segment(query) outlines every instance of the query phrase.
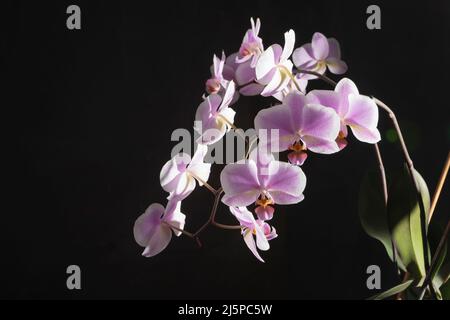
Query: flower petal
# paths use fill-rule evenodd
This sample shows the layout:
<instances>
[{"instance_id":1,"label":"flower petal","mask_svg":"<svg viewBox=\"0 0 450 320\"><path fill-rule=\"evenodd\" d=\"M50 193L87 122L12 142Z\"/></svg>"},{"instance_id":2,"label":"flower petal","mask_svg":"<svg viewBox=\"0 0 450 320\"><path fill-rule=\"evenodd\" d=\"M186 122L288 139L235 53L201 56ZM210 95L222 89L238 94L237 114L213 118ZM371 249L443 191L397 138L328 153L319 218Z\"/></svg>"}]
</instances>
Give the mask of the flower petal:
<instances>
[{"instance_id":1,"label":"flower petal","mask_svg":"<svg viewBox=\"0 0 450 320\"><path fill-rule=\"evenodd\" d=\"M190 166L189 171L197 181L199 185L200 186L202 186L206 181L207 183L210 174L211 168L211 164L209 163L199 163L194 165Z\"/></svg>"},{"instance_id":2,"label":"flower petal","mask_svg":"<svg viewBox=\"0 0 450 320\"><path fill-rule=\"evenodd\" d=\"M318 104L307 104L303 107L300 128L300 134L302 139L306 144L308 149L314 152L325 153L327 154L339 151L334 141L338 135L340 127L340 119L334 110Z\"/></svg>"},{"instance_id":3,"label":"flower petal","mask_svg":"<svg viewBox=\"0 0 450 320\"><path fill-rule=\"evenodd\" d=\"M358 89L353 81L347 78L342 78L337 84L335 88L335 92L337 92L343 97L347 97L351 94L353 94L358 95L359 93Z\"/></svg>"},{"instance_id":4,"label":"flower petal","mask_svg":"<svg viewBox=\"0 0 450 320\"><path fill-rule=\"evenodd\" d=\"M328 38L329 50L328 58L334 58L338 60L342 59L341 58L341 52L339 42L334 38Z\"/></svg>"},{"instance_id":5,"label":"flower petal","mask_svg":"<svg viewBox=\"0 0 450 320\"><path fill-rule=\"evenodd\" d=\"M292 55L292 58L295 66L300 69L304 69L309 70L316 62L315 58L313 56L311 44L305 44L299 48L295 49Z\"/></svg>"},{"instance_id":6,"label":"flower petal","mask_svg":"<svg viewBox=\"0 0 450 320\"><path fill-rule=\"evenodd\" d=\"M336 74L343 74L347 71L348 67L346 63L344 61L334 58L328 58L326 62L327 62L327 66L331 73Z\"/></svg>"},{"instance_id":7,"label":"flower petal","mask_svg":"<svg viewBox=\"0 0 450 320\"><path fill-rule=\"evenodd\" d=\"M161 204L157 203L154 203L149 206L141 216L139 216L135 222L133 230L135 240L140 246L145 247L148 243L150 239L156 231L156 229L160 226L161 220L165 210Z\"/></svg>"},{"instance_id":8,"label":"flower petal","mask_svg":"<svg viewBox=\"0 0 450 320\"><path fill-rule=\"evenodd\" d=\"M226 165L222 171L220 177L221 184L225 194L221 201L229 206L246 206L251 204L256 201L260 194L259 182L257 176L257 170L256 163L250 160L245 163L235 163Z\"/></svg>"},{"instance_id":9,"label":"flower petal","mask_svg":"<svg viewBox=\"0 0 450 320\"><path fill-rule=\"evenodd\" d=\"M296 130L293 128L292 119L289 106L282 104L259 111L254 120L255 129L262 140L262 143L268 145L268 149L273 152L277 152L286 150L295 142L296 136ZM277 135L275 130L278 130L278 137Z\"/></svg>"},{"instance_id":10,"label":"flower petal","mask_svg":"<svg viewBox=\"0 0 450 320\"><path fill-rule=\"evenodd\" d=\"M182 230L184 229L185 221L186 216L180 211L181 205L181 201L175 200L169 200L168 204L167 204L165 213L162 219L162 220L175 227ZM176 236L180 236L182 234L181 231L171 228L174 233Z\"/></svg>"},{"instance_id":11,"label":"flower petal","mask_svg":"<svg viewBox=\"0 0 450 320\"><path fill-rule=\"evenodd\" d=\"M255 212L260 220L266 221L267 220L271 220L273 217L274 212L274 208L271 206L262 207L264 206L259 206L255 208Z\"/></svg>"},{"instance_id":12,"label":"flower petal","mask_svg":"<svg viewBox=\"0 0 450 320\"><path fill-rule=\"evenodd\" d=\"M176 189L181 173L179 169L179 166L177 162L177 158L175 157L174 157L165 164L162 168L160 174L160 183L163 189L169 193Z\"/></svg>"},{"instance_id":13,"label":"flower petal","mask_svg":"<svg viewBox=\"0 0 450 320\"><path fill-rule=\"evenodd\" d=\"M231 207L233 206L229 207L230 211L236 218L239 221L240 225L246 228L252 229L254 228L255 220L252 213L245 207Z\"/></svg>"},{"instance_id":14,"label":"flower petal","mask_svg":"<svg viewBox=\"0 0 450 320\"><path fill-rule=\"evenodd\" d=\"M328 56L329 52L329 48L328 39L322 34L318 32L315 32L313 36L311 44L314 57L317 60L323 60Z\"/></svg>"},{"instance_id":15,"label":"flower petal","mask_svg":"<svg viewBox=\"0 0 450 320\"><path fill-rule=\"evenodd\" d=\"M276 66L275 57L275 45L273 45L270 47L261 54L256 65L255 72L256 70L256 79L259 80L263 78Z\"/></svg>"},{"instance_id":16,"label":"flower petal","mask_svg":"<svg viewBox=\"0 0 450 320\"><path fill-rule=\"evenodd\" d=\"M283 50L281 55L280 60L282 62L288 59L291 55L293 51L295 43L295 33L291 28L289 31L284 34L285 40L285 42Z\"/></svg>"},{"instance_id":17,"label":"flower petal","mask_svg":"<svg viewBox=\"0 0 450 320\"><path fill-rule=\"evenodd\" d=\"M255 80L256 78L255 68L251 68L250 61L247 62L239 65L236 70L235 74L235 78L238 85L244 85Z\"/></svg>"},{"instance_id":18,"label":"flower petal","mask_svg":"<svg viewBox=\"0 0 450 320\"><path fill-rule=\"evenodd\" d=\"M202 135L195 141L199 144L205 145L209 145L214 143L218 141L226 134L227 130L227 126L223 125L224 124L219 125L215 119L214 120L215 127L211 127L213 126L211 125L204 126L207 128L202 132Z\"/></svg>"},{"instance_id":19,"label":"flower petal","mask_svg":"<svg viewBox=\"0 0 450 320\"><path fill-rule=\"evenodd\" d=\"M270 249L270 246L268 241L265 235L263 228L258 224L257 224L255 220L255 225L254 229L256 234L256 242L257 248L261 250L266 251Z\"/></svg>"},{"instance_id":20,"label":"flower petal","mask_svg":"<svg viewBox=\"0 0 450 320\"><path fill-rule=\"evenodd\" d=\"M261 95L267 97L272 95L275 93L282 83L282 77L280 71L277 69L273 74L273 75L270 81L265 87L261 93Z\"/></svg>"},{"instance_id":21,"label":"flower petal","mask_svg":"<svg viewBox=\"0 0 450 320\"><path fill-rule=\"evenodd\" d=\"M325 154L330 154L335 153L341 150L335 140L324 139L319 137L311 136L305 135L307 136L302 136L301 140L302 140L307 148L308 149L316 153Z\"/></svg>"},{"instance_id":22,"label":"flower petal","mask_svg":"<svg viewBox=\"0 0 450 320\"><path fill-rule=\"evenodd\" d=\"M344 117L348 110L348 103L342 100L347 100L347 98L342 97L339 93L329 90L312 90L307 95L311 102L320 104L320 105L334 109L337 114L342 118Z\"/></svg>"},{"instance_id":23,"label":"flower petal","mask_svg":"<svg viewBox=\"0 0 450 320\"><path fill-rule=\"evenodd\" d=\"M252 230L248 229L247 228L243 234L244 242L245 242L247 246L256 258L262 262L264 262L264 261L259 254L257 250L257 249L254 237L253 236Z\"/></svg>"},{"instance_id":24,"label":"flower petal","mask_svg":"<svg viewBox=\"0 0 450 320\"><path fill-rule=\"evenodd\" d=\"M223 97L220 105L217 111L219 111L223 110L228 107L232 100L235 92L235 83L232 81L230 81L227 87Z\"/></svg>"},{"instance_id":25,"label":"flower petal","mask_svg":"<svg viewBox=\"0 0 450 320\"><path fill-rule=\"evenodd\" d=\"M262 85L258 83L251 83L241 88L239 91L242 95L249 96L251 96L260 95L264 88L264 85Z\"/></svg>"},{"instance_id":26,"label":"flower petal","mask_svg":"<svg viewBox=\"0 0 450 320\"><path fill-rule=\"evenodd\" d=\"M377 128L378 120L378 109L374 101L367 96L350 94L349 99L349 109L344 122L349 125L353 133L358 140L369 143L376 143L381 140L380 134Z\"/></svg>"},{"instance_id":27,"label":"flower petal","mask_svg":"<svg viewBox=\"0 0 450 320\"><path fill-rule=\"evenodd\" d=\"M169 198L172 199L174 198L178 200L182 200L186 198L192 193L195 188L196 184L195 180L192 176L185 172L185 173L181 174L176 188L170 195Z\"/></svg>"},{"instance_id":28,"label":"flower petal","mask_svg":"<svg viewBox=\"0 0 450 320\"><path fill-rule=\"evenodd\" d=\"M162 226L158 227L145 248L144 252L141 254L146 257L151 257L156 255L165 249L170 242L172 235L171 229L168 227L160 225Z\"/></svg>"},{"instance_id":29,"label":"flower petal","mask_svg":"<svg viewBox=\"0 0 450 320\"><path fill-rule=\"evenodd\" d=\"M269 164L268 171L269 178L265 187L276 204L292 204L300 202L304 197L302 193L304 191L306 184L306 177L301 168L285 162L273 161Z\"/></svg>"}]
</instances>

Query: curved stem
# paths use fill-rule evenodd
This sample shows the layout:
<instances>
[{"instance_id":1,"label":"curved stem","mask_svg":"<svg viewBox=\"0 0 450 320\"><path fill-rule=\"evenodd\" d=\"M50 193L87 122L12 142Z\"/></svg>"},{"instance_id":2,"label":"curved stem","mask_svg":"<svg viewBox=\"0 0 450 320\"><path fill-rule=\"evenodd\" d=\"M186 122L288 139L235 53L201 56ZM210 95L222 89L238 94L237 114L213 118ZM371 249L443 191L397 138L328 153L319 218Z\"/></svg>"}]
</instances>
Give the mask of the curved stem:
<instances>
[{"instance_id":1,"label":"curved stem","mask_svg":"<svg viewBox=\"0 0 450 320\"><path fill-rule=\"evenodd\" d=\"M196 180L202 184L210 191L214 194L218 191L209 184L207 182L200 178L196 175L192 173L190 173Z\"/></svg>"},{"instance_id":2,"label":"curved stem","mask_svg":"<svg viewBox=\"0 0 450 320\"><path fill-rule=\"evenodd\" d=\"M180 232L185 235L195 240L196 241L198 246L201 247L202 245L200 240L196 235L189 232L185 230L179 228L165 221L163 221L164 224L175 230Z\"/></svg>"},{"instance_id":3,"label":"curved stem","mask_svg":"<svg viewBox=\"0 0 450 320\"><path fill-rule=\"evenodd\" d=\"M374 144L375 152L378 163L379 168L380 178L382 186L384 200L385 208L387 208L388 198L388 189L386 176L385 169L382 158L381 152L378 143ZM400 274L400 271L397 260L397 249L395 245L395 243L392 237L392 234L390 234L393 257L393 262L395 265L397 269L397 273Z\"/></svg>"},{"instance_id":4,"label":"curved stem","mask_svg":"<svg viewBox=\"0 0 450 320\"><path fill-rule=\"evenodd\" d=\"M377 106L387 112L390 118L397 133L400 143L404 159L407 165L408 172L416 193L416 197L419 205L420 212L422 239L425 269L428 270L430 269L430 265L428 248L427 231L428 221L423 200L421 193L420 188L414 176L414 167L413 162L410 156L399 125L396 117L394 112L384 103L375 97L371 97L377 105ZM429 289L433 292L432 288Z\"/></svg>"},{"instance_id":5,"label":"curved stem","mask_svg":"<svg viewBox=\"0 0 450 320\"><path fill-rule=\"evenodd\" d=\"M290 70L286 67L282 65L279 65L281 66L277 66L281 69L287 74L294 84L297 90L301 92L303 92L300 87L300 86L297 81L297 80Z\"/></svg>"},{"instance_id":6,"label":"curved stem","mask_svg":"<svg viewBox=\"0 0 450 320\"><path fill-rule=\"evenodd\" d=\"M185 230L179 228L165 221L162 222L162 223L177 231L181 232L183 234L192 238L196 237L191 233Z\"/></svg>"},{"instance_id":7,"label":"curved stem","mask_svg":"<svg viewBox=\"0 0 450 320\"><path fill-rule=\"evenodd\" d=\"M213 221L212 224L213 225L220 228L230 230L235 230L243 228L240 226L242 225L228 225L220 223Z\"/></svg>"},{"instance_id":8,"label":"curved stem","mask_svg":"<svg viewBox=\"0 0 450 320\"><path fill-rule=\"evenodd\" d=\"M329 84L333 86L336 86L337 82L336 82L330 78L324 75L314 71L300 69L296 69L298 70L298 73L310 74L316 76Z\"/></svg>"},{"instance_id":9,"label":"curved stem","mask_svg":"<svg viewBox=\"0 0 450 320\"><path fill-rule=\"evenodd\" d=\"M382 183L383 194L384 198L385 206L387 206L388 198L388 193L387 182L386 178L385 169L382 158L380 150L378 144L374 144L374 145L376 156L378 162L380 174L380 178Z\"/></svg>"},{"instance_id":10,"label":"curved stem","mask_svg":"<svg viewBox=\"0 0 450 320\"><path fill-rule=\"evenodd\" d=\"M235 225L227 225L216 222L215 219L218 207L223 190L221 187L214 192L214 202L208 219L196 232L192 234L192 237L197 238L200 233L204 230L210 225L213 225L220 228L230 230L234 230L239 229L241 228L240 224L239 226Z\"/></svg>"}]
</instances>

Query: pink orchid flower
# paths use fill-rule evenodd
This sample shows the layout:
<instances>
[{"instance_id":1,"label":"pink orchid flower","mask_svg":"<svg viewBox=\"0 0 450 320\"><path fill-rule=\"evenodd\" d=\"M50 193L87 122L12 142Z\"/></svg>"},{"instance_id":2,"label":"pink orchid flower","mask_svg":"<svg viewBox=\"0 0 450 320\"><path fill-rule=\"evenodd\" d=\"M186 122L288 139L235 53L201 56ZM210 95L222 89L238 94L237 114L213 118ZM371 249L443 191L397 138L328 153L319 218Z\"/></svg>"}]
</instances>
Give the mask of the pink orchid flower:
<instances>
[{"instance_id":1,"label":"pink orchid flower","mask_svg":"<svg viewBox=\"0 0 450 320\"><path fill-rule=\"evenodd\" d=\"M172 231L177 236L181 236L181 231L175 229L170 226L172 226L183 231L185 223L185 215L180 212L180 201L169 201L165 209L160 203L152 203L146 210L135 222L133 231L135 240L140 246L145 247L142 255L146 257L151 257L156 255L165 249L169 243L172 237Z\"/></svg>"},{"instance_id":2,"label":"pink orchid flower","mask_svg":"<svg viewBox=\"0 0 450 320\"><path fill-rule=\"evenodd\" d=\"M306 92L306 88L308 83L309 76L308 78L306 73L299 73L294 76L295 80L291 79L288 84L282 91L278 92L272 96L281 102L283 102L284 98L291 92L299 89L302 93Z\"/></svg>"},{"instance_id":3,"label":"pink orchid flower","mask_svg":"<svg viewBox=\"0 0 450 320\"><path fill-rule=\"evenodd\" d=\"M261 25L259 17L256 21L256 25L254 21L251 17L251 28L246 33L244 37L236 59L236 63L240 64L250 60L250 67L254 68L258 59L259 55L264 51L262 39L258 36L260 29Z\"/></svg>"},{"instance_id":4,"label":"pink orchid flower","mask_svg":"<svg viewBox=\"0 0 450 320\"><path fill-rule=\"evenodd\" d=\"M211 78L207 80L205 85L207 93L212 94L217 93L227 87L229 82L234 78L234 69L236 65L234 61L237 56L233 55L227 58L226 57L224 52L222 52L222 56L220 60L215 54L213 57L213 64L211 67Z\"/></svg>"},{"instance_id":5,"label":"pink orchid flower","mask_svg":"<svg viewBox=\"0 0 450 320\"><path fill-rule=\"evenodd\" d=\"M211 164L204 162L204 158L207 152L207 146L201 145L197 145L197 149L192 158L192 160L188 154L182 153L184 154L177 155L167 162L163 167L160 173L160 182L163 189L170 193L169 199L176 198L179 200L185 199L195 188L197 181L200 187L207 182L210 174Z\"/></svg>"},{"instance_id":6,"label":"pink orchid flower","mask_svg":"<svg viewBox=\"0 0 450 320\"><path fill-rule=\"evenodd\" d=\"M271 220L274 210L270 205L277 204L293 204L298 203L304 199L303 192L306 185L306 177L301 169L297 166L284 162L276 161L272 154L264 153L261 148L257 148L250 154L249 159L242 162L233 163L225 166L220 175L220 179L224 194L222 202L229 206L242 207L254 203L258 206L255 211L261 220Z\"/></svg>"},{"instance_id":7,"label":"pink orchid flower","mask_svg":"<svg viewBox=\"0 0 450 320\"><path fill-rule=\"evenodd\" d=\"M360 95L358 89L352 80L343 77L336 86L334 91L326 90L313 90L308 94L313 96L322 104L335 110L341 120L340 131L337 139L340 149L344 148L347 144L346 136L348 135L347 126L350 127L355 137L360 141L373 144L378 142L381 138L377 128L378 120L378 109L374 101L369 96Z\"/></svg>"},{"instance_id":8,"label":"pink orchid flower","mask_svg":"<svg viewBox=\"0 0 450 320\"><path fill-rule=\"evenodd\" d=\"M195 129L201 135L197 142L201 144L209 145L221 139L232 126L234 122L235 111L229 107L229 106L233 99L235 92L235 85L232 80L228 85L223 97L218 94L211 94L200 104L197 110L195 120L196 120Z\"/></svg>"},{"instance_id":9,"label":"pink orchid flower","mask_svg":"<svg viewBox=\"0 0 450 320\"><path fill-rule=\"evenodd\" d=\"M266 86L261 93L262 96L271 96L283 90L287 86L291 79L289 75L292 71L293 64L289 59L294 48L295 40L295 31L290 30L284 34L285 40L284 48L277 44L272 45L261 54L256 64L256 78L259 83Z\"/></svg>"},{"instance_id":10,"label":"pink orchid flower","mask_svg":"<svg viewBox=\"0 0 450 320\"><path fill-rule=\"evenodd\" d=\"M239 97L239 93L248 96L260 95L265 86L255 82L256 78L255 68L250 65L253 60L248 60L242 63L237 63L236 60L238 53L233 53L225 59L225 62L223 68L222 77L226 80L219 83L214 76L206 84L211 86L208 92L212 93L213 88L217 92L222 95L225 87L226 89L226 82L233 80L240 87L238 92L236 92L232 101L230 104L233 104Z\"/></svg>"},{"instance_id":11,"label":"pink orchid flower","mask_svg":"<svg viewBox=\"0 0 450 320\"><path fill-rule=\"evenodd\" d=\"M251 62L250 60L237 65L235 72L235 77L236 83L240 86L239 93L246 96L252 96L259 95L263 91L265 86L261 84L256 82L256 73L255 68L251 66Z\"/></svg>"},{"instance_id":12,"label":"pink orchid flower","mask_svg":"<svg viewBox=\"0 0 450 320\"><path fill-rule=\"evenodd\" d=\"M269 250L270 246L268 241L278 237L275 229L265 222L261 220L255 220L252 213L245 207L230 207L230 211L237 219L242 227L242 233L244 241L250 250L256 258L262 262L264 262L259 253L258 250L266 251Z\"/></svg>"},{"instance_id":13,"label":"pink orchid flower","mask_svg":"<svg viewBox=\"0 0 450 320\"><path fill-rule=\"evenodd\" d=\"M347 64L341 60L341 55L340 46L337 40L333 38L326 38L323 34L316 32L313 36L311 43L306 44L295 50L292 56L295 66L300 69L306 70L315 71L321 74L324 74L327 68L334 74L344 74L347 70ZM308 78L316 78L313 75Z\"/></svg>"},{"instance_id":14,"label":"pink orchid flower","mask_svg":"<svg viewBox=\"0 0 450 320\"><path fill-rule=\"evenodd\" d=\"M307 156L306 151L309 150L316 153L329 154L339 151L338 145L335 140L339 132L340 124L339 118L334 110L320 104L315 97L306 96L297 91L293 91L284 98L283 103L260 111L255 118L254 122L257 133L261 130L279 130L279 134L274 142L271 138L266 142L272 149L278 146L278 150L271 150L279 152L287 150L293 150L288 156L291 164L302 165Z\"/></svg>"}]
</instances>

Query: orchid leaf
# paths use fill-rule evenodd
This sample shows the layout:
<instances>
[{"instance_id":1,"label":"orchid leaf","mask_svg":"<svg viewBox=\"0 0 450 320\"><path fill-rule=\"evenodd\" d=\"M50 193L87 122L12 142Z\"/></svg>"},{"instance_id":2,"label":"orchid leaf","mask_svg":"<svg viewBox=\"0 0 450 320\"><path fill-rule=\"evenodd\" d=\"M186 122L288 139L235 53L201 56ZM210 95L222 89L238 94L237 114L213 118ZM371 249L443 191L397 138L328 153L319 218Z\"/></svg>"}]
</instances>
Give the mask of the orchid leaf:
<instances>
[{"instance_id":1,"label":"orchid leaf","mask_svg":"<svg viewBox=\"0 0 450 320\"><path fill-rule=\"evenodd\" d=\"M424 277L426 272L425 268L424 253L421 212L416 190L408 171L405 167L394 180L389 190L388 209L388 216L390 228L399 256L409 272L413 275L415 279L420 279ZM424 205L425 213L425 217L428 217L430 205L430 195L425 181L417 171L413 169L413 175L419 187L420 195Z\"/></svg>"},{"instance_id":2,"label":"orchid leaf","mask_svg":"<svg viewBox=\"0 0 450 320\"><path fill-rule=\"evenodd\" d=\"M438 288L444 283L448 280L450 273L450 246L447 239L437 259L432 276L433 285ZM428 237L430 245L431 256L433 257L436 253L439 243L444 231L442 226L433 219L429 227L428 233Z\"/></svg>"},{"instance_id":3,"label":"orchid leaf","mask_svg":"<svg viewBox=\"0 0 450 320\"><path fill-rule=\"evenodd\" d=\"M382 300L404 291L410 287L414 280L412 279L407 281L406 281L381 293L375 295L369 298L368 300Z\"/></svg>"},{"instance_id":4,"label":"orchid leaf","mask_svg":"<svg viewBox=\"0 0 450 320\"><path fill-rule=\"evenodd\" d=\"M389 228L386 204L385 203L381 179L379 173L374 171L368 171L363 179L359 193L358 208L359 215L362 227L368 235L380 241L384 246L391 260L394 261L394 256L392 240ZM399 266L405 271L403 265L399 262Z\"/></svg>"}]
</instances>

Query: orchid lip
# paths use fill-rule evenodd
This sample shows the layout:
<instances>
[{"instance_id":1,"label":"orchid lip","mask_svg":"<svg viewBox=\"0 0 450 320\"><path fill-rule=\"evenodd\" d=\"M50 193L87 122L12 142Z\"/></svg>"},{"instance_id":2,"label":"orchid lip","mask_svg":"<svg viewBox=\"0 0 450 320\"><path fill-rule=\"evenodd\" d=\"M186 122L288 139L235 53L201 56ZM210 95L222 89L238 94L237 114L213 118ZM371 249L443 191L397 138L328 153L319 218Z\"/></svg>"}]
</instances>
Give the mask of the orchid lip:
<instances>
[{"instance_id":1,"label":"orchid lip","mask_svg":"<svg viewBox=\"0 0 450 320\"><path fill-rule=\"evenodd\" d=\"M257 200L255 204L259 206L261 206L265 208L266 207L275 203L274 202L272 199L268 198L263 197L265 198L259 199Z\"/></svg>"}]
</instances>

